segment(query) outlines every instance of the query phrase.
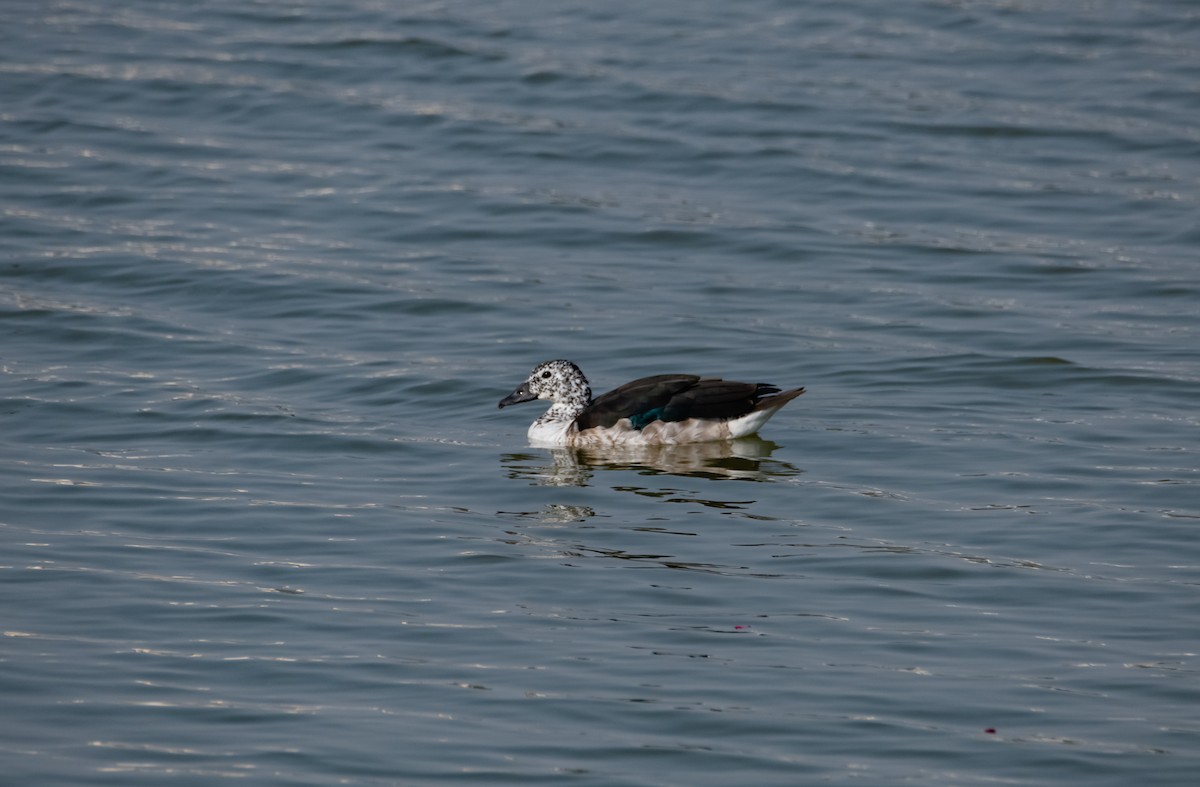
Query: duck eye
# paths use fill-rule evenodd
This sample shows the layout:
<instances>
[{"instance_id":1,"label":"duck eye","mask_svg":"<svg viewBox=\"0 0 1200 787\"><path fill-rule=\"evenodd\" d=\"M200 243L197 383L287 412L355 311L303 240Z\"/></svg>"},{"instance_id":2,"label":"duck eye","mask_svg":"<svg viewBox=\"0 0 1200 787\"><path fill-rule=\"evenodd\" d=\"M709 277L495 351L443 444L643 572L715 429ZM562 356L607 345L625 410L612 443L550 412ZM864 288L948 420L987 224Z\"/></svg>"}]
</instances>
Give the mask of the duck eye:
<instances>
[{"instance_id":1,"label":"duck eye","mask_svg":"<svg viewBox=\"0 0 1200 787\"><path fill-rule=\"evenodd\" d=\"M540 376L544 379L548 379L551 377L551 373L548 371L546 371Z\"/></svg>"}]
</instances>

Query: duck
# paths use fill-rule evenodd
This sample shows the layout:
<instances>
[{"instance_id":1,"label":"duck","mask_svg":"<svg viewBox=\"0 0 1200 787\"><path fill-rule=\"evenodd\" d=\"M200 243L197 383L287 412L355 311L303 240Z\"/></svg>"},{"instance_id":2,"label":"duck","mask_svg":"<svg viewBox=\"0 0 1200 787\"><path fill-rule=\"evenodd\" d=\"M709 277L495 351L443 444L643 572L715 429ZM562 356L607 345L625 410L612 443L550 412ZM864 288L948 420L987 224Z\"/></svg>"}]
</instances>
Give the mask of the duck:
<instances>
[{"instance_id":1,"label":"duck","mask_svg":"<svg viewBox=\"0 0 1200 787\"><path fill-rule=\"evenodd\" d=\"M636 379L593 399L589 382L579 367L568 359L540 362L513 392L499 401L499 408L539 399L551 400L550 408L530 425L527 435L531 445L549 447L599 447L665 445L729 440L754 435L781 407L806 392L803 386L785 391L768 383L745 383L688 374L662 374Z\"/></svg>"}]
</instances>

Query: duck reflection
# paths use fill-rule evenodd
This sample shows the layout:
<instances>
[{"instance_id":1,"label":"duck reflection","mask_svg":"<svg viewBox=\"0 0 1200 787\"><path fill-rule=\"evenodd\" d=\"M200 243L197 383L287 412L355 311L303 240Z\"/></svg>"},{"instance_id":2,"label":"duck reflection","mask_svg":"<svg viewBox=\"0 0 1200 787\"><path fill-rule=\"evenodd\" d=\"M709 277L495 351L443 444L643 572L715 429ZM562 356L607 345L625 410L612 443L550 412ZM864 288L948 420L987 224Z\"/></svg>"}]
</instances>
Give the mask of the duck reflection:
<instances>
[{"instance_id":1,"label":"duck reflection","mask_svg":"<svg viewBox=\"0 0 1200 787\"><path fill-rule=\"evenodd\" d=\"M603 448L562 448L542 449L538 452L502 454L501 463L510 478L524 480L539 486L589 486L594 476L605 471L632 471L646 476L668 475L716 480L768 481L774 478L798 475L802 471L791 464L769 458L778 444L755 437L728 441L671 445L635 446Z\"/></svg>"},{"instance_id":2,"label":"duck reflection","mask_svg":"<svg viewBox=\"0 0 1200 787\"><path fill-rule=\"evenodd\" d=\"M756 505L748 488L739 485L736 494L714 494L710 483L680 483L676 478L761 482L798 475L803 471L790 464L770 457L779 445L759 438L743 438L736 441L613 448L537 448L518 453L501 454L500 463L508 477L536 487L595 487L657 500L744 516ZM570 560L599 557L659 565L663 567L733 575L749 573L747 566L721 564L689 559L679 550L688 551L686 541L698 533L669 516L654 516L645 520L605 510L598 510L578 500L545 504L536 509L497 511L498 516L512 523L504 532L510 543L532 546ZM614 519L615 527L604 527L593 544L576 541L603 519ZM651 551L641 533L655 534ZM620 506L603 494L588 498L594 503L602 499ZM628 543L619 533L630 530ZM661 540L657 536L682 537ZM569 531L569 537L556 531Z\"/></svg>"}]
</instances>

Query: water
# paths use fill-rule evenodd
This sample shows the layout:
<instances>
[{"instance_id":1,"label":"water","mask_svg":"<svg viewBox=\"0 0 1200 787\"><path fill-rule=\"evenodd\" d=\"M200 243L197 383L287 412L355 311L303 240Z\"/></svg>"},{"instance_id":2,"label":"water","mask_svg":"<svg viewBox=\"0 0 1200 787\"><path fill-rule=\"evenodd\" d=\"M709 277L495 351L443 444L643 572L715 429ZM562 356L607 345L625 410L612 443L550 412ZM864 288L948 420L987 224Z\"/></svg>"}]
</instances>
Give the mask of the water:
<instances>
[{"instance_id":1,"label":"water","mask_svg":"<svg viewBox=\"0 0 1200 787\"><path fill-rule=\"evenodd\" d=\"M0 45L0 418L1 761L12 784L290 784L557 783L585 785L868 784L1191 784L1200 763L1197 525L1198 263L1200 12L1192 2L554 3L207 2L95 3L8 2ZM523 436L539 405L495 409L537 360L571 357L602 391L645 373L688 371L809 388L751 441L662 452L586 455L529 448Z\"/></svg>"}]
</instances>

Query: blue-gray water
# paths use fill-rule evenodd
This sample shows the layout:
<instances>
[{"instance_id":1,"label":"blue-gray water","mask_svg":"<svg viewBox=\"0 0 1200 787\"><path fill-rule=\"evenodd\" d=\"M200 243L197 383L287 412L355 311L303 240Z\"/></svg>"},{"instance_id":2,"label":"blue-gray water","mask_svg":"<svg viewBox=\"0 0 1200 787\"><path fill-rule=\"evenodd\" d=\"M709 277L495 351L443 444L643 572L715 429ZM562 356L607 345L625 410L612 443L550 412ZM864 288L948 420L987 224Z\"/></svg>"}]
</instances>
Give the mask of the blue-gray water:
<instances>
[{"instance_id":1,"label":"blue-gray water","mask_svg":"<svg viewBox=\"0 0 1200 787\"><path fill-rule=\"evenodd\" d=\"M1200 767L1200 329L1200 6L1190 0L975 2L497 2L21 0L5 3L0 42L0 758L4 783L31 785L395 784L788 785L815 783L1190 785ZM528 448L524 430L542 407L495 408L537 360L575 359L601 391L643 374L683 371L809 387L752 442L651 454L586 456Z\"/></svg>"}]
</instances>

